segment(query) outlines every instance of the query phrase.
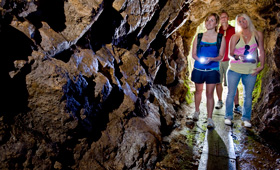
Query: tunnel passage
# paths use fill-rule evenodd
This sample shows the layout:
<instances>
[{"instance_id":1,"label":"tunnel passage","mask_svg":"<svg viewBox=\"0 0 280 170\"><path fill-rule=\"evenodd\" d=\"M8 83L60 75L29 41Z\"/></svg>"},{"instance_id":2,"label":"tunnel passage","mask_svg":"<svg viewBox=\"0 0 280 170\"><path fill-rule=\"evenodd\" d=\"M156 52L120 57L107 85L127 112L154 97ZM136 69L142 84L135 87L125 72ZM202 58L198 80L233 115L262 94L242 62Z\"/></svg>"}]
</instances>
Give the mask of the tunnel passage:
<instances>
[{"instance_id":1,"label":"tunnel passage","mask_svg":"<svg viewBox=\"0 0 280 170\"><path fill-rule=\"evenodd\" d=\"M244 1L236 2L222 2L214 1L208 4L204 3L199 4L199 2L191 4L190 9L192 11L190 14L190 18L184 25L179 28L178 32L182 35L184 43L185 56L191 55L190 49L193 38L196 33L196 29L204 20L208 13L216 12L218 14L223 10L227 11L229 15L229 20L234 20L237 14L245 13L250 16L251 19L257 30L262 31L264 36L265 60L265 67L261 73L258 76L253 95L252 121L260 133L268 142L272 141L276 141L280 139L279 133L275 129L280 127L274 123L280 122L279 116L280 112L278 103L276 99L280 97L278 92L279 86L279 57L277 57L279 52L278 41L279 43L279 34L277 30L279 29L279 19L276 19L279 14L279 6L277 2L273 1L262 2L246 3ZM279 148L275 142L273 143L275 147Z\"/></svg>"}]
</instances>

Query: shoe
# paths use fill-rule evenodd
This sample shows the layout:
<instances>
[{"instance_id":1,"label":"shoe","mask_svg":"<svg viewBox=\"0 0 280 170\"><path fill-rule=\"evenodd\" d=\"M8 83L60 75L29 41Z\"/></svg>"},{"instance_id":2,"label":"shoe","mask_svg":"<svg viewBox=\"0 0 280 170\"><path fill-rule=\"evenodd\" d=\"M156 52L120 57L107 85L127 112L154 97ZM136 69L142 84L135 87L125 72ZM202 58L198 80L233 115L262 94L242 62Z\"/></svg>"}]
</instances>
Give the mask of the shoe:
<instances>
[{"instance_id":1,"label":"shoe","mask_svg":"<svg viewBox=\"0 0 280 170\"><path fill-rule=\"evenodd\" d=\"M229 119L225 119L225 124L231 126L232 124L231 120Z\"/></svg>"},{"instance_id":2,"label":"shoe","mask_svg":"<svg viewBox=\"0 0 280 170\"><path fill-rule=\"evenodd\" d=\"M223 107L223 103L220 99L217 103L218 104L214 107L217 109L221 109Z\"/></svg>"},{"instance_id":3,"label":"shoe","mask_svg":"<svg viewBox=\"0 0 280 170\"><path fill-rule=\"evenodd\" d=\"M198 120L200 112L199 111L197 112L195 111L193 115L193 120L196 121Z\"/></svg>"},{"instance_id":4,"label":"shoe","mask_svg":"<svg viewBox=\"0 0 280 170\"><path fill-rule=\"evenodd\" d=\"M213 120L210 118L208 118L207 121L207 127L208 129L212 128L216 128L215 127Z\"/></svg>"},{"instance_id":5,"label":"shoe","mask_svg":"<svg viewBox=\"0 0 280 170\"><path fill-rule=\"evenodd\" d=\"M244 121L244 126L250 128L252 126L250 122L248 121Z\"/></svg>"},{"instance_id":6,"label":"shoe","mask_svg":"<svg viewBox=\"0 0 280 170\"><path fill-rule=\"evenodd\" d=\"M236 107L235 107L233 111L233 112L238 114L242 114L242 107L240 106Z\"/></svg>"}]
</instances>

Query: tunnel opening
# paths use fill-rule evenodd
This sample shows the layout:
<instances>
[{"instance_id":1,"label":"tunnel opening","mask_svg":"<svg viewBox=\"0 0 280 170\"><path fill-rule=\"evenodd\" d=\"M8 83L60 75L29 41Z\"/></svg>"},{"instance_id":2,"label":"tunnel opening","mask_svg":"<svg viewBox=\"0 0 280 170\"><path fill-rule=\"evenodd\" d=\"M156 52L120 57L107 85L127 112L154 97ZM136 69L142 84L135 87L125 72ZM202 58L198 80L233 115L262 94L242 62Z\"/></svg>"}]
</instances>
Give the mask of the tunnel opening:
<instances>
[{"instance_id":1,"label":"tunnel opening","mask_svg":"<svg viewBox=\"0 0 280 170\"><path fill-rule=\"evenodd\" d=\"M271 124L270 126L266 124L269 119L274 122L279 122L279 118L275 118L278 113L275 112L277 107L274 102L271 101L270 104L274 104L274 109L270 110L274 113L273 114L267 113L263 113L263 109L267 107L263 98L270 93L271 95L274 93L272 89L268 90L268 88L264 86L269 82L272 77L274 77L279 80L274 74L276 70L271 68L271 64L276 66L280 63L274 61L279 59L275 53L279 54L279 50L274 50L279 47L274 47L277 42L279 34L271 33L276 26L274 17L270 20L266 21L259 18L268 18L267 13L269 12L261 10L263 13L254 14L242 11L243 12L236 12L233 14L245 13L250 16L257 30L261 31L264 35L265 41L264 39L265 55L266 55L265 68L258 76L253 93L252 117L251 121L254 122L254 127L250 130L245 130L241 132L244 133L250 138L255 135L259 138L262 137L257 145L263 149L263 146L267 146L270 147L268 152L275 153L279 152L279 146L274 143L277 141L277 138L267 137L274 133L274 136L276 136L274 125ZM182 35L189 39L184 41L190 47L185 51L188 61L188 77L190 80L192 69L193 71L194 60L192 57L192 47L193 41L198 32L204 32L204 30L198 27L204 27L204 22L202 22L195 30L193 34ZM239 100L241 107L243 104L243 88L240 80L238 87L239 91ZM234 20L230 20L229 25L235 26ZM239 160L243 161L247 158L241 156ZM239 168L247 164L242 161L242 165L238 165ZM238 140L239 139L235 139L236 145L240 144ZM268 76L268 72L273 73L273 76ZM271 87L275 87L271 84L278 84L274 82L275 83L269 83ZM267 118L266 119L266 114L270 114L270 118ZM243 151L249 148L243 146ZM254 153L250 153L252 157L256 156ZM273 23L272 26L264 23ZM192 26L185 27L191 30ZM190 24L194 25L198 23L191 23ZM257 166L262 167L262 165L254 165ZM188 83L192 85L192 82ZM214 90L214 96L216 93ZM235 127L237 129L241 127ZM260 148L259 155L261 151L262 152ZM264 119L266 122L263 123ZM261 130L260 128L265 128ZM263 135L268 134L270 135Z\"/></svg>"}]
</instances>

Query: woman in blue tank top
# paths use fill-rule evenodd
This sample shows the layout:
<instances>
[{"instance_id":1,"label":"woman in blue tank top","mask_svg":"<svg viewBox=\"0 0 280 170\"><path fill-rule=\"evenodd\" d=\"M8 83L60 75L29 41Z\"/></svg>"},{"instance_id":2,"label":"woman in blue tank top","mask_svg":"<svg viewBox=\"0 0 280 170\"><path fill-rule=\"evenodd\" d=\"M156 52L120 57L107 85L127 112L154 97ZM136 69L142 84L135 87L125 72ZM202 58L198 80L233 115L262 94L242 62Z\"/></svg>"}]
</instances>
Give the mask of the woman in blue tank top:
<instances>
[{"instance_id":1,"label":"woman in blue tank top","mask_svg":"<svg viewBox=\"0 0 280 170\"><path fill-rule=\"evenodd\" d=\"M225 52L226 42L224 37L222 35L222 40L219 44L218 38L219 34L217 32L219 21L219 17L216 13L212 13L206 17L205 24L207 31L201 35L201 34L197 35L193 43L192 52L192 56L195 61L194 68L191 75L191 79L195 84L195 89L196 89L194 98L195 102L195 111L193 116L193 120L197 121L200 113L200 109L199 108L201 101L204 82L206 82L206 88L207 110L207 128L213 128L215 127L214 123L212 119L212 115L214 107L214 91L216 84L220 82L219 66L219 62L223 57Z\"/></svg>"},{"instance_id":2,"label":"woman in blue tank top","mask_svg":"<svg viewBox=\"0 0 280 170\"><path fill-rule=\"evenodd\" d=\"M216 44L217 44L217 42L213 42L213 43L201 41L200 44L200 48L197 52L197 56L201 61L201 58L209 57L214 58L218 56L219 55L218 48ZM219 61L211 61L208 63L204 63L197 60L195 60L194 67L195 68L205 70L203 69L219 70Z\"/></svg>"}]
</instances>

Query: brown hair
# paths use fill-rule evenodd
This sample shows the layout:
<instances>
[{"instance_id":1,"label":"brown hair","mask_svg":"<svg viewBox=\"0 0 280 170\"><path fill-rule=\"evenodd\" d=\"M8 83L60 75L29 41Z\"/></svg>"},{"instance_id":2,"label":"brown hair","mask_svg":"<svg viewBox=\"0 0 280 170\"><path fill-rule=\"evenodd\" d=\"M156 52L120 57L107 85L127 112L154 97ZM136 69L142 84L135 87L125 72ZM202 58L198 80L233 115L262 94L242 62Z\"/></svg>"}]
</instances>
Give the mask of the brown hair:
<instances>
[{"instance_id":1,"label":"brown hair","mask_svg":"<svg viewBox=\"0 0 280 170\"><path fill-rule=\"evenodd\" d=\"M218 29L220 18L218 14L214 13L210 13L206 18L205 21L207 21L208 20L210 16L214 16L216 20L217 26L215 27L215 31L219 30Z\"/></svg>"},{"instance_id":2,"label":"brown hair","mask_svg":"<svg viewBox=\"0 0 280 170\"><path fill-rule=\"evenodd\" d=\"M228 13L224 10L222 10L220 14L220 16L223 12L224 13L228 16L226 17L229 17Z\"/></svg>"}]
</instances>

